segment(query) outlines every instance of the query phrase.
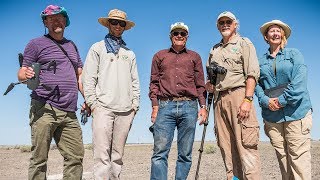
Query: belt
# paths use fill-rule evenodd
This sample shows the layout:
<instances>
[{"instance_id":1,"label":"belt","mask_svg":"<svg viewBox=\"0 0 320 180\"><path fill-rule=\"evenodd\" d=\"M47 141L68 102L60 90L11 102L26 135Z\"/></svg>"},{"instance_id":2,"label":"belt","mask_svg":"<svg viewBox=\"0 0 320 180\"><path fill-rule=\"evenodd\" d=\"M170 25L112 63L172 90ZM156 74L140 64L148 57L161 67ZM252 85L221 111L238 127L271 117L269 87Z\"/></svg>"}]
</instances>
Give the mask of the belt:
<instances>
[{"instance_id":1,"label":"belt","mask_svg":"<svg viewBox=\"0 0 320 180\"><path fill-rule=\"evenodd\" d=\"M164 101L188 101L193 100L196 98L192 98L183 96L184 97L160 97L159 100Z\"/></svg>"},{"instance_id":2,"label":"belt","mask_svg":"<svg viewBox=\"0 0 320 180\"><path fill-rule=\"evenodd\" d=\"M223 96L229 94L234 91L240 89L244 87L242 86L238 87L236 87L228 89L221 91L219 91L219 96Z\"/></svg>"}]
</instances>

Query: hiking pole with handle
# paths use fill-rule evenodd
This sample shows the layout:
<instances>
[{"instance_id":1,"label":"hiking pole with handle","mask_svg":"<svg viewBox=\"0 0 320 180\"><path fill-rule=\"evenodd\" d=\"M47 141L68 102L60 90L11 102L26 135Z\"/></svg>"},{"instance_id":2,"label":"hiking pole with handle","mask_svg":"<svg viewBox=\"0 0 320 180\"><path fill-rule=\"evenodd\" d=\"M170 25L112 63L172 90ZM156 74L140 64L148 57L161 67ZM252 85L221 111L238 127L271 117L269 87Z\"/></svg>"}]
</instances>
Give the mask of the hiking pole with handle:
<instances>
[{"instance_id":1,"label":"hiking pole with handle","mask_svg":"<svg viewBox=\"0 0 320 180\"><path fill-rule=\"evenodd\" d=\"M201 143L200 147L198 151L199 151L199 155L197 167L196 171L195 180L198 180L199 176L199 172L201 159L203 150L204 142L206 133L206 129L208 124L208 120L210 112L210 108L213 100L213 93L209 93L208 98L207 110L208 114L206 120L204 124L204 127L202 137Z\"/></svg>"}]
</instances>

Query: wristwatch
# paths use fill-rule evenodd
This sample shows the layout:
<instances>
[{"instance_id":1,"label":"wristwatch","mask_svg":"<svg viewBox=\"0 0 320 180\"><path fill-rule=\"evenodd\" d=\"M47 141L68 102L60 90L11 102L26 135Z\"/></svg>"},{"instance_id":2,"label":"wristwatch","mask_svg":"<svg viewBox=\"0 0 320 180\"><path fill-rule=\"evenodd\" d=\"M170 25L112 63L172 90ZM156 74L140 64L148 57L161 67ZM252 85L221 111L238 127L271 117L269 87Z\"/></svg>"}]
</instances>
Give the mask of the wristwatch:
<instances>
[{"instance_id":1,"label":"wristwatch","mask_svg":"<svg viewBox=\"0 0 320 180\"><path fill-rule=\"evenodd\" d=\"M200 108L207 109L207 106L205 105L201 105Z\"/></svg>"},{"instance_id":2,"label":"wristwatch","mask_svg":"<svg viewBox=\"0 0 320 180\"><path fill-rule=\"evenodd\" d=\"M251 102L253 101L253 96L245 96L245 99Z\"/></svg>"}]
</instances>

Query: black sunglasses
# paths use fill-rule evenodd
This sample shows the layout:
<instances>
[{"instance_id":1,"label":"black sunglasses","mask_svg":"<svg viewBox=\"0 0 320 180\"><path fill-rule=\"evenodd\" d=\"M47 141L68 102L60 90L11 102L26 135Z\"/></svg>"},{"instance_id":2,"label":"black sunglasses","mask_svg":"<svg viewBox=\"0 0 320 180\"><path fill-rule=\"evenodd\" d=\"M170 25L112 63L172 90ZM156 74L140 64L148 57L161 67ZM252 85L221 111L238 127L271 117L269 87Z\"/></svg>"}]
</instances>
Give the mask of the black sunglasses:
<instances>
[{"instance_id":1,"label":"black sunglasses","mask_svg":"<svg viewBox=\"0 0 320 180\"><path fill-rule=\"evenodd\" d=\"M227 20L225 21L219 21L218 24L222 26L222 25L226 24L231 25L233 21L231 20Z\"/></svg>"},{"instance_id":2,"label":"black sunglasses","mask_svg":"<svg viewBox=\"0 0 320 180\"><path fill-rule=\"evenodd\" d=\"M173 36L178 36L179 34L183 37L187 36L188 34L186 32L180 31L175 31L171 33Z\"/></svg>"},{"instance_id":3,"label":"black sunglasses","mask_svg":"<svg viewBox=\"0 0 320 180\"><path fill-rule=\"evenodd\" d=\"M115 26L119 24L121 27L125 27L126 26L126 22L124 21L119 20L115 19L110 19L108 20L110 24Z\"/></svg>"}]
</instances>

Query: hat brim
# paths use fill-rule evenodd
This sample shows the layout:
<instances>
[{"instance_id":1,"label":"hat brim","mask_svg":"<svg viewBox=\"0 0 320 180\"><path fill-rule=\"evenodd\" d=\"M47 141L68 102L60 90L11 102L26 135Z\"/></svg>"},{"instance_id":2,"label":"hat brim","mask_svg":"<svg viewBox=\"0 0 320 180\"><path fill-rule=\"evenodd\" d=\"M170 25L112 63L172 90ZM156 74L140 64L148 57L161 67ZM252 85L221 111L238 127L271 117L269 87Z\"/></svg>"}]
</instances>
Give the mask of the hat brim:
<instances>
[{"instance_id":1,"label":"hat brim","mask_svg":"<svg viewBox=\"0 0 320 180\"><path fill-rule=\"evenodd\" d=\"M288 39L289 38L291 34L291 30L290 27L286 24L280 21L272 21L268 22L264 24L260 27L260 31L262 34L264 38L266 32L269 27L273 25L277 25L281 27L284 30L286 38Z\"/></svg>"},{"instance_id":2,"label":"hat brim","mask_svg":"<svg viewBox=\"0 0 320 180\"><path fill-rule=\"evenodd\" d=\"M122 19L123 18L111 17L113 18L105 17L100 17L98 20L99 23L104 26L108 28L110 28L110 24L108 20L111 19L115 19L123 21L127 22L126 23L125 30L129 30L130 29L134 26L135 26L135 23L131 21Z\"/></svg>"}]
</instances>

